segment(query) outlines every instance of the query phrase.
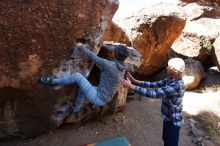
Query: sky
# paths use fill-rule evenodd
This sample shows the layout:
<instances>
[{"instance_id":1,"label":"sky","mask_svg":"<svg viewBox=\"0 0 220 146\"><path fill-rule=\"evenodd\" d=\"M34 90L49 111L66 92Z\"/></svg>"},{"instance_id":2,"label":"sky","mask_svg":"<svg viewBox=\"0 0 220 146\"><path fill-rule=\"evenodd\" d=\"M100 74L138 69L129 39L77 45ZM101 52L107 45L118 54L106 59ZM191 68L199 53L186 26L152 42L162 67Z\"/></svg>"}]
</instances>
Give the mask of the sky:
<instances>
[{"instance_id":1,"label":"sky","mask_svg":"<svg viewBox=\"0 0 220 146\"><path fill-rule=\"evenodd\" d=\"M131 13L137 9L150 7L151 6L158 3L162 2L167 3L175 3L179 0L119 0L119 8L116 13L115 15L115 19L116 19L122 15L126 14L127 13Z\"/></svg>"}]
</instances>

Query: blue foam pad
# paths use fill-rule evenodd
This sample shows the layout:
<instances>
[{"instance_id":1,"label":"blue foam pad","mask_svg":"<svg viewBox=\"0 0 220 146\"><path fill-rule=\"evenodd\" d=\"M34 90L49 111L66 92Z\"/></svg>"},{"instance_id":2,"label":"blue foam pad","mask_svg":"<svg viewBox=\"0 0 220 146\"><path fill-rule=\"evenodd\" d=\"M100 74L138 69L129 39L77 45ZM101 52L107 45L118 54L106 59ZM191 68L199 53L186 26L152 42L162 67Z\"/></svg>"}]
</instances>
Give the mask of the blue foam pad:
<instances>
[{"instance_id":1,"label":"blue foam pad","mask_svg":"<svg viewBox=\"0 0 220 146\"><path fill-rule=\"evenodd\" d=\"M122 136L123 137L117 137L107 140L96 143L95 146L129 146L129 142L128 142L127 138Z\"/></svg>"}]
</instances>

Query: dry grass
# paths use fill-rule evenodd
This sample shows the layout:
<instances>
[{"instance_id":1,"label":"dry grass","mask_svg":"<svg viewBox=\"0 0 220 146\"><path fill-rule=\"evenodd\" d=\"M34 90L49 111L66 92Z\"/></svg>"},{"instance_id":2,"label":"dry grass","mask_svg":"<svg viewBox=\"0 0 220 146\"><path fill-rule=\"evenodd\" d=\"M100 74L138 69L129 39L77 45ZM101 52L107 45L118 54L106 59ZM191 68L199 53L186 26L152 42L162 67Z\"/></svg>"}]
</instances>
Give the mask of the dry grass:
<instances>
[{"instance_id":1,"label":"dry grass","mask_svg":"<svg viewBox=\"0 0 220 146\"><path fill-rule=\"evenodd\" d=\"M210 136L214 144L215 143L216 145L220 145L220 136L218 132L219 129L216 128L218 128L218 124L220 121L220 117L213 113L211 112L203 111L201 112L197 115L193 116L194 119L198 122L199 126L199 128L201 128L206 134Z\"/></svg>"},{"instance_id":2,"label":"dry grass","mask_svg":"<svg viewBox=\"0 0 220 146\"><path fill-rule=\"evenodd\" d=\"M220 86L214 86L210 87L202 88L200 93L190 92L186 92L186 93L183 99L183 107L184 105L183 111L184 111L189 114L198 122L199 126L204 132L205 134L209 135L212 139L212 140L216 145L220 145L220 135L219 135L217 130L218 124L220 121Z\"/></svg>"},{"instance_id":3,"label":"dry grass","mask_svg":"<svg viewBox=\"0 0 220 146\"><path fill-rule=\"evenodd\" d=\"M218 92L216 93L220 92L220 85L213 85L209 87L207 87L200 89L201 92L206 94L209 93L214 94L212 93Z\"/></svg>"}]
</instances>

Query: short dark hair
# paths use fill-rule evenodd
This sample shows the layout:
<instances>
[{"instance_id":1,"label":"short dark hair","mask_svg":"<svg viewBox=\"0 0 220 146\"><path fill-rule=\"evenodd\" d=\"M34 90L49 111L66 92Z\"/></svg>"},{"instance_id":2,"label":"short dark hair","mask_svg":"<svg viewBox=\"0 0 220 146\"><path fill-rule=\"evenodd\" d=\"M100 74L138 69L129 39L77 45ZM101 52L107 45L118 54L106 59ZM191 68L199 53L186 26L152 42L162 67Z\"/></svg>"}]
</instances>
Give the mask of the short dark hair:
<instances>
[{"instance_id":1,"label":"short dark hair","mask_svg":"<svg viewBox=\"0 0 220 146\"><path fill-rule=\"evenodd\" d=\"M122 62L129 56L129 52L127 47L124 45L117 45L114 47L114 51L115 57L118 61L122 61Z\"/></svg>"}]
</instances>

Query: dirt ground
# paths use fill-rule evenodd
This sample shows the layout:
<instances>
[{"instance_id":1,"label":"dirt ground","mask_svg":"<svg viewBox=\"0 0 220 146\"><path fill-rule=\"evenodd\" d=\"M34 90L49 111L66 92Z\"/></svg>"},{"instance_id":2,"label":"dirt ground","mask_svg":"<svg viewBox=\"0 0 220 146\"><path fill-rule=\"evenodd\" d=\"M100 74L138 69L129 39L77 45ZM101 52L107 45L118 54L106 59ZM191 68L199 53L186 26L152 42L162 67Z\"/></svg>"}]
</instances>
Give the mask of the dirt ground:
<instances>
[{"instance_id":1,"label":"dirt ground","mask_svg":"<svg viewBox=\"0 0 220 146\"><path fill-rule=\"evenodd\" d=\"M106 117L100 121L97 120L84 123L80 125L64 125L52 132L34 138L21 140L17 139L12 139L1 142L1 146L64 146L76 146L88 143L92 143L106 139L118 136L125 136L131 144L133 146L162 146L163 142L161 138L162 136L162 119L160 116L160 110L161 100L134 100L127 103L124 110L114 115L110 115ZM194 146L191 140L189 123L186 119L185 125L182 127L180 137L180 146Z\"/></svg>"}]
</instances>

